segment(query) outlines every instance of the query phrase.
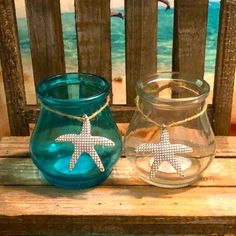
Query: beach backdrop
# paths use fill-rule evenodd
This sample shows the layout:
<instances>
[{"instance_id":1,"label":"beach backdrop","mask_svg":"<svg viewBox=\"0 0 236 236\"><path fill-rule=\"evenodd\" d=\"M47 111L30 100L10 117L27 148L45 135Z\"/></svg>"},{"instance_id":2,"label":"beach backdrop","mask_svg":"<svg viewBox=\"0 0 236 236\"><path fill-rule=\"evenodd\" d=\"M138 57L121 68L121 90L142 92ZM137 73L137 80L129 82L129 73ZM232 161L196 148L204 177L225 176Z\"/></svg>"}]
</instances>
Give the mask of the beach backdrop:
<instances>
[{"instance_id":1,"label":"beach backdrop","mask_svg":"<svg viewBox=\"0 0 236 236\"><path fill-rule=\"evenodd\" d=\"M124 20L117 17L111 17L111 33L112 55L112 70L113 84L114 102L118 104L122 104L126 102L125 93L125 37ZM174 11L173 0L171 2L171 9L166 11L165 6L159 2L158 11L158 71L167 70L171 71L173 34L173 15ZM16 0L16 8L18 29L23 66L27 101L28 104L36 104L35 94L32 69L31 56L27 25L27 21L25 15L25 11L24 0ZM65 52L66 68L68 72L73 71L77 71L77 52L74 9L74 1L61 0L61 4L63 32ZM217 40L220 2L217 0L210 0L209 5L207 32L206 57L205 60L205 77L209 83L213 86ZM111 0L111 9L120 12L124 15L124 0ZM0 86L1 94L1 103L4 103L3 88L2 82ZM3 112L7 113L2 107Z\"/></svg>"}]
</instances>

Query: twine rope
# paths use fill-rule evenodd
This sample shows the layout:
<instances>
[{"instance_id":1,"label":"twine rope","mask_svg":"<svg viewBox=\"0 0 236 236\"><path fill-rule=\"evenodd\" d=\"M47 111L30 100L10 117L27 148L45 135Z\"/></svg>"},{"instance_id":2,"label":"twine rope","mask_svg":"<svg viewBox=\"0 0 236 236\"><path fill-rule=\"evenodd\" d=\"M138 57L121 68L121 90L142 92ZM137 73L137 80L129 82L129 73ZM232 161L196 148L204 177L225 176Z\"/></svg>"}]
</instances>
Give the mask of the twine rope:
<instances>
[{"instance_id":1,"label":"twine rope","mask_svg":"<svg viewBox=\"0 0 236 236\"><path fill-rule=\"evenodd\" d=\"M201 111L198 113L192 116L186 118L182 120L177 121L166 125L167 124L161 124L153 120L147 115L142 111L139 105L139 96L137 96L136 99L136 105L138 112L140 112L143 116L144 117L152 123L159 127L161 127L166 128L175 126L185 123L189 121L191 121L201 116L206 112L207 108L207 103L205 102L203 107Z\"/></svg>"},{"instance_id":2,"label":"twine rope","mask_svg":"<svg viewBox=\"0 0 236 236\"><path fill-rule=\"evenodd\" d=\"M41 103L42 106L47 110L58 115L66 117L72 119L78 120L83 122L83 121L87 119L88 120L90 120L94 118L108 106L110 101L110 97L108 96L105 104L99 109L93 113L89 116L88 117L85 113L83 116L77 116L64 113L50 108L44 104Z\"/></svg>"}]
</instances>

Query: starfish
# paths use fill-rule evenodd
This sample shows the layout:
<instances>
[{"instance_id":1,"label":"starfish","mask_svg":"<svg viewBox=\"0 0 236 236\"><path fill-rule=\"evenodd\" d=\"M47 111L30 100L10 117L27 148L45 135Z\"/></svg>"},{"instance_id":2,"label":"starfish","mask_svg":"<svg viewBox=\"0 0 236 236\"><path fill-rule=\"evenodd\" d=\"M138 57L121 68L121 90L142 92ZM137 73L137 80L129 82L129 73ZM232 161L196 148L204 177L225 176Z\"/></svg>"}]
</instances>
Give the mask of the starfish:
<instances>
[{"instance_id":1,"label":"starfish","mask_svg":"<svg viewBox=\"0 0 236 236\"><path fill-rule=\"evenodd\" d=\"M115 144L114 142L107 138L99 136L92 136L91 133L91 125L89 120L87 116L85 114L84 118L85 118L83 122L82 130L80 134L68 134L62 135L56 138L55 141L60 142L71 142L74 146L74 151L72 155L72 157L70 161L70 165L69 169L72 171L78 159L82 153L86 153L90 155L90 156L94 161L101 172L105 172L105 169L101 160L95 149L95 145L104 146L114 146Z\"/></svg>"},{"instance_id":2,"label":"starfish","mask_svg":"<svg viewBox=\"0 0 236 236\"><path fill-rule=\"evenodd\" d=\"M188 153L193 151L192 148L182 144L171 144L169 140L169 135L168 131L165 129L161 132L160 143L156 144L143 144L137 147L136 152L151 152L154 156L154 160L151 167L150 178L151 179L155 178L159 168L162 162L166 161L170 163L181 177L184 177L184 174L180 164L179 163L176 158L176 155L182 153Z\"/></svg>"}]
</instances>

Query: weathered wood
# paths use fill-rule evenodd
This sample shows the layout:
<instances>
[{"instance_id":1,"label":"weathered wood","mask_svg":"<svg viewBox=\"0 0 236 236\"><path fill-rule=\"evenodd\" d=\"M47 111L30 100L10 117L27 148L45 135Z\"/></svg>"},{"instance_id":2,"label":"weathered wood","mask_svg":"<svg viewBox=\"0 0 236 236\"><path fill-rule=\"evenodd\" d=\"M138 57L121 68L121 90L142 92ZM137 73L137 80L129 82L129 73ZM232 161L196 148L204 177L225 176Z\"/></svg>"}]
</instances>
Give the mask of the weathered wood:
<instances>
[{"instance_id":1,"label":"weathered wood","mask_svg":"<svg viewBox=\"0 0 236 236\"><path fill-rule=\"evenodd\" d=\"M25 144L29 143L30 137L28 136L19 136L21 137L15 136L5 136L7 137L2 137L0 140L0 144L7 144L5 145L12 144L20 144L24 143Z\"/></svg>"},{"instance_id":2,"label":"weathered wood","mask_svg":"<svg viewBox=\"0 0 236 236\"><path fill-rule=\"evenodd\" d=\"M36 0L26 0L26 9L29 31L30 43L34 76L35 83L36 85L43 80L48 76L57 74L61 74L65 72L64 49L63 43L62 28L60 8L60 0Z\"/></svg>"},{"instance_id":3,"label":"weathered wood","mask_svg":"<svg viewBox=\"0 0 236 236\"><path fill-rule=\"evenodd\" d=\"M151 75L157 71L157 8L157 0L150 0L146 1L140 0L125 0L125 26L126 48L126 80L127 102L128 106L134 105L134 99L136 95L135 87L137 80L142 79Z\"/></svg>"},{"instance_id":4,"label":"weathered wood","mask_svg":"<svg viewBox=\"0 0 236 236\"><path fill-rule=\"evenodd\" d=\"M129 123L131 120L133 115L136 108L133 106L111 105L113 106L109 107L111 108L112 115L116 123ZM25 111L24 111L26 118L26 120L30 123L35 123L37 118L39 114L39 108L35 107L37 106L31 106L29 105L25 107ZM212 121L212 117L213 110L211 105L208 105L208 111L207 109L209 120Z\"/></svg>"},{"instance_id":5,"label":"weathered wood","mask_svg":"<svg viewBox=\"0 0 236 236\"><path fill-rule=\"evenodd\" d=\"M78 55L79 71L93 73L102 76L111 82L111 45L110 38L111 40L110 31L110 0L75 0L76 23L76 27L78 42Z\"/></svg>"},{"instance_id":6,"label":"weathered wood","mask_svg":"<svg viewBox=\"0 0 236 236\"><path fill-rule=\"evenodd\" d=\"M0 204L1 208L0 223L0 232L6 234L40 234L77 233L75 234L85 233L89 234L94 233L145 233L192 233L224 233L236 231L235 219L236 211L236 195L235 188L224 188L224 192L220 187L205 187L204 189L199 187L180 189L162 189L152 186L144 186L100 187L88 190L80 191L66 191L47 186L33 186L31 187L23 186L17 187L0 187Z\"/></svg>"},{"instance_id":7,"label":"weathered wood","mask_svg":"<svg viewBox=\"0 0 236 236\"><path fill-rule=\"evenodd\" d=\"M133 115L136 108L131 106L124 106L114 105L110 107L112 108L111 109L112 115L116 123L129 123L131 120Z\"/></svg>"},{"instance_id":8,"label":"weathered wood","mask_svg":"<svg viewBox=\"0 0 236 236\"><path fill-rule=\"evenodd\" d=\"M215 80L213 100L214 112L214 130L216 135L227 135L229 134L231 119L232 103L234 87L235 74L236 62L236 0L222 0L221 3L220 18L219 29L218 42L215 72Z\"/></svg>"},{"instance_id":9,"label":"weathered wood","mask_svg":"<svg viewBox=\"0 0 236 236\"><path fill-rule=\"evenodd\" d=\"M135 110L135 107L126 106L118 105L113 105L110 107L114 120L118 123L129 123ZM39 108L38 108L35 106L27 106L25 109L25 113L27 121L30 123L35 123L37 118L39 114Z\"/></svg>"},{"instance_id":10,"label":"weathered wood","mask_svg":"<svg viewBox=\"0 0 236 236\"><path fill-rule=\"evenodd\" d=\"M17 157L21 156L25 157L29 157L29 137L16 137L12 136L10 137L3 137L0 141L0 158L11 157ZM217 136L216 139L216 157L227 157L231 158L236 156L236 137L230 136Z\"/></svg>"},{"instance_id":11,"label":"weathered wood","mask_svg":"<svg viewBox=\"0 0 236 236\"><path fill-rule=\"evenodd\" d=\"M126 158L121 158L115 166L111 176L99 187L87 190L73 191L57 189L48 185L42 178L29 158L13 158L14 152L19 154L19 149L24 149L28 152L27 147L30 137L3 137L0 142L0 150L10 150L12 155L7 157L1 156L0 161L0 235L61 234L87 234L98 233L117 234L155 234L159 233L204 234L215 234L236 233L236 208L232 206L236 205L236 176L235 172L236 164L236 137L216 137L217 147L217 157L225 156L229 158L216 158L204 174L203 178L192 187L177 189L161 189L147 184L137 177Z\"/></svg>"},{"instance_id":12,"label":"weathered wood","mask_svg":"<svg viewBox=\"0 0 236 236\"><path fill-rule=\"evenodd\" d=\"M1 62L0 64L0 112L1 116L0 123L0 138L4 136L6 136L10 135L9 121L8 118L7 110L6 95L5 93L3 79L2 75Z\"/></svg>"},{"instance_id":13,"label":"weathered wood","mask_svg":"<svg viewBox=\"0 0 236 236\"><path fill-rule=\"evenodd\" d=\"M48 185L48 184L35 166L30 158L0 158L0 181L1 185L6 186L13 186L17 185L24 186ZM221 186L226 187L236 187L236 177L235 173L236 165L236 160L232 158L216 158L212 163L203 176L194 186L206 186L217 187ZM127 158L120 158L116 165L115 165L111 175L106 181L101 184L104 186L143 186L150 185L142 180L138 178L138 177L132 168L130 162Z\"/></svg>"},{"instance_id":14,"label":"weathered wood","mask_svg":"<svg viewBox=\"0 0 236 236\"><path fill-rule=\"evenodd\" d=\"M188 234L217 235L234 236L235 230L235 226L233 217L224 217L224 221L217 218L211 218L211 222L215 221L217 224L205 222L209 222L208 217L202 217L195 222L194 217L184 218L184 222L188 223L182 223L182 217L174 217L173 221L171 216L166 224L164 217L139 217L119 216L113 217L99 216L99 219L92 217L83 217L83 218L71 216L59 216L55 215L45 216L37 215L35 216L22 216L12 217L8 216L4 218L0 216L1 224L3 226L2 233L8 233L14 235L33 235L37 234L42 235L78 235L82 236L95 235L124 236L122 235L131 236L137 235L144 236L162 234L181 234L179 235ZM8 218L12 219L10 227ZM147 219L154 223L146 223ZM104 224L105 221L109 224ZM172 223L167 223L171 221Z\"/></svg>"},{"instance_id":15,"label":"weathered wood","mask_svg":"<svg viewBox=\"0 0 236 236\"><path fill-rule=\"evenodd\" d=\"M9 137L4 137L1 139L0 140L0 158L5 157L29 157L29 145L30 137L26 136L27 137L16 137L13 136Z\"/></svg>"},{"instance_id":16,"label":"weathered wood","mask_svg":"<svg viewBox=\"0 0 236 236\"><path fill-rule=\"evenodd\" d=\"M11 135L29 135L29 130L28 125L25 120L23 113L23 109L25 105L26 101L24 88L22 66L17 29L14 1L12 0L0 0L0 58L2 67L2 71L6 96L6 102L8 111L8 115Z\"/></svg>"},{"instance_id":17,"label":"weathered wood","mask_svg":"<svg viewBox=\"0 0 236 236\"><path fill-rule=\"evenodd\" d=\"M204 74L205 51L206 41L206 32L208 9L208 0L197 0L193 1L185 0L175 0L174 15L173 47L173 71L177 71L186 74L186 76L190 75L195 75L202 79Z\"/></svg>"}]
</instances>

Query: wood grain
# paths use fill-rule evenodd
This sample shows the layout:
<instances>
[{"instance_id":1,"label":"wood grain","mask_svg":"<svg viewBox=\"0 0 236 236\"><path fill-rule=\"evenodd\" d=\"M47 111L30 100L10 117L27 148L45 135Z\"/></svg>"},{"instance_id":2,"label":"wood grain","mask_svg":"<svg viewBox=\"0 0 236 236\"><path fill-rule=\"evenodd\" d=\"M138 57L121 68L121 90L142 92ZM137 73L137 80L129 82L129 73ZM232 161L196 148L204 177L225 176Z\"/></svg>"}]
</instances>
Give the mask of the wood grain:
<instances>
[{"instance_id":1,"label":"wood grain","mask_svg":"<svg viewBox=\"0 0 236 236\"><path fill-rule=\"evenodd\" d=\"M23 109L25 105L26 101L24 88L23 77L22 65L20 53L18 34L16 24L15 8L13 0L0 0L0 58L4 83L6 98L7 109L11 135L29 135L29 129L23 114Z\"/></svg>"},{"instance_id":2,"label":"wood grain","mask_svg":"<svg viewBox=\"0 0 236 236\"><path fill-rule=\"evenodd\" d=\"M231 122L232 102L233 98L234 86L235 73L236 63L236 0L222 0L221 3L220 18L219 29L218 42L216 62L215 79L213 100L214 112L214 130L216 135L228 135L230 130Z\"/></svg>"},{"instance_id":3,"label":"wood grain","mask_svg":"<svg viewBox=\"0 0 236 236\"><path fill-rule=\"evenodd\" d=\"M193 1L185 0L175 0L174 15L174 21L173 44L173 71L177 71L186 74L186 76L196 75L201 79L203 79L204 71L205 54L206 38L207 17L208 13L208 0L197 0Z\"/></svg>"},{"instance_id":4,"label":"wood grain","mask_svg":"<svg viewBox=\"0 0 236 236\"><path fill-rule=\"evenodd\" d=\"M9 121L8 116L7 110L6 97L4 87L2 74L1 63L0 66L0 112L1 116L0 123L0 138L4 136L6 136L10 135Z\"/></svg>"},{"instance_id":5,"label":"wood grain","mask_svg":"<svg viewBox=\"0 0 236 236\"><path fill-rule=\"evenodd\" d=\"M110 107L112 115L116 123L129 123L131 120L133 115L136 108L137 107L132 106L116 105L115 105L110 106ZM24 112L26 117L26 120L30 123L35 123L39 114L39 109L37 106L27 105L25 108ZM211 105L208 105L208 109L207 111L210 122L212 122L213 116L213 110Z\"/></svg>"},{"instance_id":6,"label":"wood grain","mask_svg":"<svg viewBox=\"0 0 236 236\"><path fill-rule=\"evenodd\" d=\"M32 162L31 158L0 158L0 181L1 185L6 186L31 186L48 185L41 174ZM229 187L236 187L236 177L235 173L236 165L236 159L230 158L218 158L213 161L211 165L204 174L201 180L198 181L194 186ZM137 177L137 176L133 169L132 169L130 161L126 158L120 158L116 165L115 165L111 175L102 185L105 186L143 186L150 185Z\"/></svg>"},{"instance_id":7,"label":"wood grain","mask_svg":"<svg viewBox=\"0 0 236 236\"><path fill-rule=\"evenodd\" d=\"M0 232L5 233L18 235L23 234L53 234L67 232L67 234L94 233L120 233L137 233L153 234L158 232L167 233L210 233L215 232L219 233L236 232L235 222L236 208L232 207L236 204L236 195L235 188L224 188L224 192L220 187L207 187L203 189L199 187L179 189L162 189L152 186L144 186L100 187L88 190L76 191L66 191L47 186L42 186L22 187L0 187L0 204L1 208L0 223Z\"/></svg>"},{"instance_id":8,"label":"wood grain","mask_svg":"<svg viewBox=\"0 0 236 236\"><path fill-rule=\"evenodd\" d=\"M91 73L99 75L105 78L111 83L111 49L110 22L110 0L75 0L76 24L77 37L78 45L78 57L79 71Z\"/></svg>"},{"instance_id":9,"label":"wood grain","mask_svg":"<svg viewBox=\"0 0 236 236\"><path fill-rule=\"evenodd\" d=\"M25 157L29 157L29 137L17 137L11 136L13 137L3 137L0 141L0 158L11 157L20 157L18 156ZM236 137L232 136L217 136L216 139L216 157L227 157L231 158L236 156Z\"/></svg>"},{"instance_id":10,"label":"wood grain","mask_svg":"<svg viewBox=\"0 0 236 236\"><path fill-rule=\"evenodd\" d=\"M157 71L157 7L157 0L150 0L146 1L140 0L125 0L125 26L126 48L126 81L127 105L131 106L134 105L134 98L136 97L136 93L135 89L137 80L142 79L151 75Z\"/></svg>"},{"instance_id":11,"label":"wood grain","mask_svg":"<svg viewBox=\"0 0 236 236\"><path fill-rule=\"evenodd\" d=\"M112 115L116 123L126 123L130 122L131 119L135 110L135 107L131 106L115 105L113 105L110 107ZM25 107L25 112L26 118L29 123L35 123L39 114L39 108L35 106L31 106L29 105Z\"/></svg>"},{"instance_id":12,"label":"wood grain","mask_svg":"<svg viewBox=\"0 0 236 236\"><path fill-rule=\"evenodd\" d=\"M36 0L26 0L26 9L29 31L30 43L35 84L37 84L42 81L48 76L58 74L62 74L65 72L64 49L63 43L62 28L60 6L60 0Z\"/></svg>"},{"instance_id":13,"label":"wood grain","mask_svg":"<svg viewBox=\"0 0 236 236\"><path fill-rule=\"evenodd\" d=\"M0 150L11 151L11 156L0 156L0 235L63 234L106 234L110 235L135 234L154 234L160 233L177 234L210 234L215 233L219 234L236 233L235 219L236 215L236 208L232 206L236 205L236 177L235 173L236 163L236 137L216 137L217 147L217 157L205 173L202 179L192 187L188 187L180 189L162 189L149 185L138 178L135 174L126 158L120 158L111 175L100 187L77 191L62 190L48 185L40 175L29 158L14 158L14 152L18 155L23 149L28 153L28 147L29 137L3 137L0 142ZM227 158L222 158L225 154Z\"/></svg>"}]
</instances>

